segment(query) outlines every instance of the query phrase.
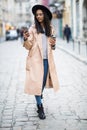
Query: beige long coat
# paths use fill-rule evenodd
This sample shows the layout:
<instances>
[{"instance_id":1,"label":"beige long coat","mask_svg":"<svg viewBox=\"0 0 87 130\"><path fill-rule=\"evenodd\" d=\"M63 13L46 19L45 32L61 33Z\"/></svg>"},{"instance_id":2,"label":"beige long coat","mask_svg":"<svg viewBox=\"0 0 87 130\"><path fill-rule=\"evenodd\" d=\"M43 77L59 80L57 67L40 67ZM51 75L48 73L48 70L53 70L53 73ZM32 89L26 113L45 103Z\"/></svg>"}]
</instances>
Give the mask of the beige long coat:
<instances>
[{"instance_id":1,"label":"beige long coat","mask_svg":"<svg viewBox=\"0 0 87 130\"><path fill-rule=\"evenodd\" d=\"M42 35L41 33L37 34L36 29L34 25L32 25L29 30L29 33L30 35L27 41L25 41L23 45L28 51L29 49L29 51L26 61L26 71L25 88L25 93L33 95L41 95L43 79L43 57L42 40ZM48 61L49 69L46 83L46 87L49 88L54 88L55 91L57 91L59 87L59 85L56 71L53 57L51 46L49 42L49 38L47 38L48 50Z\"/></svg>"}]
</instances>

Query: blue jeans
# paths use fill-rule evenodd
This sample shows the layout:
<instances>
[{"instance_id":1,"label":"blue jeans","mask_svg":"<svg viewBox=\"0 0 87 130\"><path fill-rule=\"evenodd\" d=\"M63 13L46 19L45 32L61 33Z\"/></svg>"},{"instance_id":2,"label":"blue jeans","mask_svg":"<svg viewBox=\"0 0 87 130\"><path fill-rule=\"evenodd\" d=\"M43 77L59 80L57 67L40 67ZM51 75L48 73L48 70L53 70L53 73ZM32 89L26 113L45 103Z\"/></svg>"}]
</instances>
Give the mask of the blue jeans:
<instances>
[{"instance_id":1,"label":"blue jeans","mask_svg":"<svg viewBox=\"0 0 87 130\"><path fill-rule=\"evenodd\" d=\"M46 84L47 75L48 71L48 59L43 59L44 72L43 78L42 91L42 93ZM42 102L41 99L41 96L35 95L36 101L39 106Z\"/></svg>"}]
</instances>

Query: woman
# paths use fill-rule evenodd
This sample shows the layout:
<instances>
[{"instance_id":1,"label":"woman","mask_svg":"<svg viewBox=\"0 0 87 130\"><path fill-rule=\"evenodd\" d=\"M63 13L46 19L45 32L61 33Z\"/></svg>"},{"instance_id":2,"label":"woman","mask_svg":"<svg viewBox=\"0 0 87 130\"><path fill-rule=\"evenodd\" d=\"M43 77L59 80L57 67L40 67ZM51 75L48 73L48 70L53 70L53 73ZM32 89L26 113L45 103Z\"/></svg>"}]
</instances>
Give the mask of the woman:
<instances>
[{"instance_id":1,"label":"woman","mask_svg":"<svg viewBox=\"0 0 87 130\"><path fill-rule=\"evenodd\" d=\"M44 111L42 102L41 97L42 99L42 93L44 89L45 86L49 88L51 88L53 87L55 91L57 91L59 87L57 76L53 59L52 48L52 46L55 46L56 39L52 38L52 36L54 33L53 29L51 25L52 14L51 14L50 10L46 7L42 5L34 5L32 9L33 15L34 13L35 24L30 27L29 30L24 32L24 44L23 46L29 51L26 62L26 74L25 89L25 93L31 94L35 95L37 106L38 110L37 110L39 118L41 119L45 119L46 117Z\"/></svg>"}]
</instances>

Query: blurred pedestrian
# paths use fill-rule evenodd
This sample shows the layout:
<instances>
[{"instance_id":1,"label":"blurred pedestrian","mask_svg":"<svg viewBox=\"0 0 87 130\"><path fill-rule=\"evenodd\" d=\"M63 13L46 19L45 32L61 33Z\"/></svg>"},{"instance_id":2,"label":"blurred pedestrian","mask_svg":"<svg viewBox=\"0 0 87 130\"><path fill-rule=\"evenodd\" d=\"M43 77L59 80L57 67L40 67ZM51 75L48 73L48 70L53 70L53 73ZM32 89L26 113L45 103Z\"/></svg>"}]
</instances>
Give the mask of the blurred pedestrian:
<instances>
[{"instance_id":1,"label":"blurred pedestrian","mask_svg":"<svg viewBox=\"0 0 87 130\"><path fill-rule=\"evenodd\" d=\"M57 75L53 58L52 49L54 49L55 44L56 40L54 36L53 38L54 32L54 30L51 24L52 14L48 8L42 5L36 5L32 7L32 12L34 15L35 24L30 27L29 30L24 32L24 44L23 46L29 51L26 62L26 72L25 89L25 93L26 93L30 94L35 95L36 102L38 110L37 110L39 118L41 119L45 119L46 117L44 111L42 99L43 93L42 95L45 86L49 88L51 88L53 87L55 91L57 91L59 87Z\"/></svg>"},{"instance_id":2,"label":"blurred pedestrian","mask_svg":"<svg viewBox=\"0 0 87 130\"><path fill-rule=\"evenodd\" d=\"M18 38L20 35L20 29L18 27L17 30Z\"/></svg>"},{"instance_id":3,"label":"blurred pedestrian","mask_svg":"<svg viewBox=\"0 0 87 130\"><path fill-rule=\"evenodd\" d=\"M21 43L23 43L23 30L24 32L23 26L20 31L20 35Z\"/></svg>"},{"instance_id":4,"label":"blurred pedestrian","mask_svg":"<svg viewBox=\"0 0 87 130\"><path fill-rule=\"evenodd\" d=\"M64 37L66 38L67 42L68 43L69 43L71 35L71 30L69 26L67 24L64 29Z\"/></svg>"}]
</instances>

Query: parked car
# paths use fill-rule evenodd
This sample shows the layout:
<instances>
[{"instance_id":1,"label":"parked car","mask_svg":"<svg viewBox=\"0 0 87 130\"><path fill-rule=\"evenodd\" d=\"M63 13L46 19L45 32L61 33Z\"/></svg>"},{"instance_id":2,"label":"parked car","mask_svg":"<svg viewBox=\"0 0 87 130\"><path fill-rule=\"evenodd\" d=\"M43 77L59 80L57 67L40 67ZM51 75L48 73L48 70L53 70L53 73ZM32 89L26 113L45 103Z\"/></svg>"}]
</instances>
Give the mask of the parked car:
<instances>
[{"instance_id":1,"label":"parked car","mask_svg":"<svg viewBox=\"0 0 87 130\"><path fill-rule=\"evenodd\" d=\"M17 40L18 39L18 35L17 30L9 30L7 31L6 32L6 40L15 40L16 39Z\"/></svg>"}]
</instances>

